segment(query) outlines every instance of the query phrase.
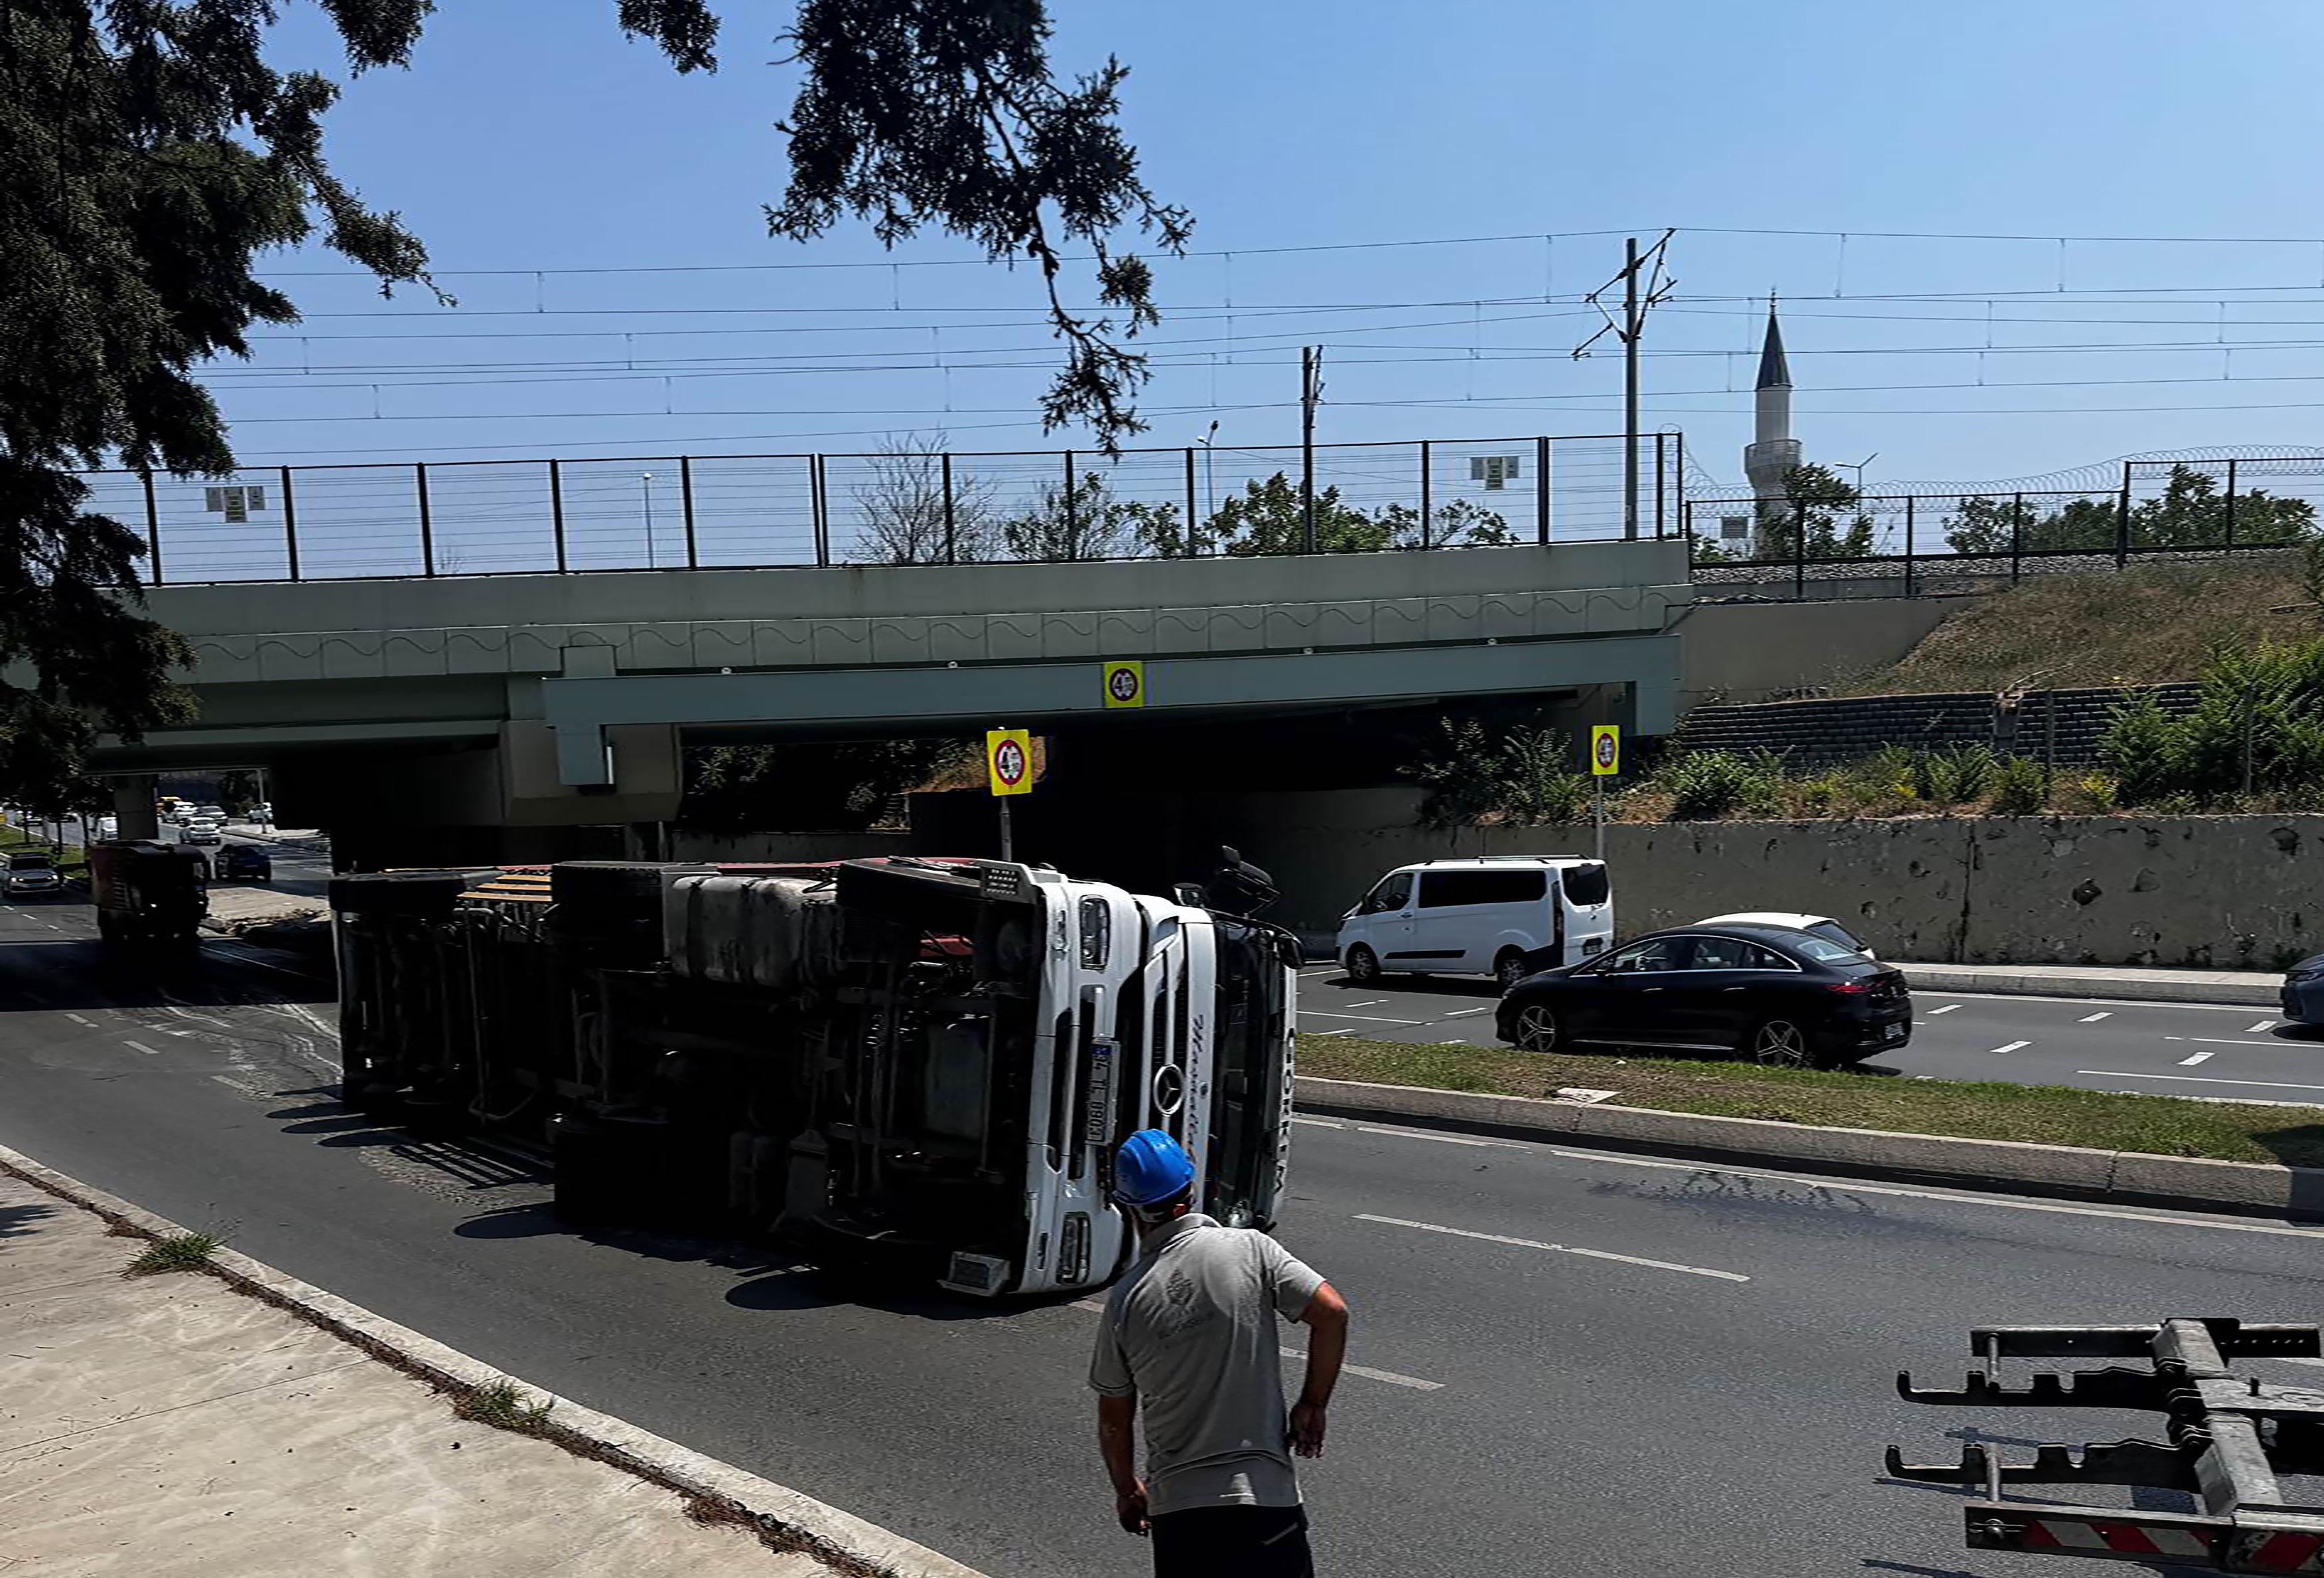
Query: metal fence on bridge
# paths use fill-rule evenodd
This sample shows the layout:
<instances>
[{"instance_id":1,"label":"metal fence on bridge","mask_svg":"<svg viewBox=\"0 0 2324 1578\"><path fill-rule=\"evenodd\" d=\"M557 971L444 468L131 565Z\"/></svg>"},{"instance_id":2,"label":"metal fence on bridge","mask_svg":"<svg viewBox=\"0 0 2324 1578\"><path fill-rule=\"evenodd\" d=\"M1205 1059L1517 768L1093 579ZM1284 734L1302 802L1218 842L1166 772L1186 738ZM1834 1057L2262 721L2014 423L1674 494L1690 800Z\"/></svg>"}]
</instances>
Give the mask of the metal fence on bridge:
<instances>
[{"instance_id":1,"label":"metal fence on bridge","mask_svg":"<svg viewBox=\"0 0 2324 1578\"><path fill-rule=\"evenodd\" d=\"M148 584L878 564L944 564L1457 549L1506 542L1551 543L1625 538L1622 438L1588 435L1314 446L1186 448L1132 450L955 453L906 447L873 454L626 457L251 467L217 478L180 479L116 471L84 474L92 492L84 507L143 531ZM1680 436L1641 434L1638 536L1665 537L1680 530Z\"/></svg>"},{"instance_id":2,"label":"metal fence on bridge","mask_svg":"<svg viewBox=\"0 0 2324 1578\"><path fill-rule=\"evenodd\" d=\"M2100 490L1958 493L1812 499L1749 496L1690 498L1680 512L1697 584L1757 586L1789 580L1793 595L1911 595L1935 586L2018 580L2032 575L2115 568L2157 558L2216 558L2254 549L2279 549L2316 536L2324 497L2324 456L2125 462L2118 485Z\"/></svg>"}]
</instances>

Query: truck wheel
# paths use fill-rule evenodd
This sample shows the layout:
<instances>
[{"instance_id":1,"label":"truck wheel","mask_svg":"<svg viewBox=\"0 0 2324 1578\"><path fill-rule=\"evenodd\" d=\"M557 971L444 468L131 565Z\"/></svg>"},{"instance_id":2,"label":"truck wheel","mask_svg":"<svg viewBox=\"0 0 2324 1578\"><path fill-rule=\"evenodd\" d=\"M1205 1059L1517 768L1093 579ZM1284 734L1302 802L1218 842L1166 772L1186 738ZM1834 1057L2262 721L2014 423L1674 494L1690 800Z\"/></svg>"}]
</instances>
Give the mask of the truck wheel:
<instances>
[{"instance_id":1,"label":"truck wheel","mask_svg":"<svg viewBox=\"0 0 2324 1578\"><path fill-rule=\"evenodd\" d=\"M613 1167L612 1146L602 1128L591 1120L561 1116L552 1121L550 1138L553 1167L552 1209L560 1219L576 1226L611 1223L618 1218L619 1178Z\"/></svg>"},{"instance_id":2,"label":"truck wheel","mask_svg":"<svg viewBox=\"0 0 2324 1578\"><path fill-rule=\"evenodd\" d=\"M1382 973L1378 957L1369 946L1358 943L1348 950L1344 963L1346 974L1351 981L1360 983L1369 983L1379 980Z\"/></svg>"},{"instance_id":3,"label":"truck wheel","mask_svg":"<svg viewBox=\"0 0 2324 1578\"><path fill-rule=\"evenodd\" d=\"M467 1127L465 1105L459 1103L413 1095L402 1100L399 1124L416 1140L435 1141L456 1138Z\"/></svg>"}]
</instances>

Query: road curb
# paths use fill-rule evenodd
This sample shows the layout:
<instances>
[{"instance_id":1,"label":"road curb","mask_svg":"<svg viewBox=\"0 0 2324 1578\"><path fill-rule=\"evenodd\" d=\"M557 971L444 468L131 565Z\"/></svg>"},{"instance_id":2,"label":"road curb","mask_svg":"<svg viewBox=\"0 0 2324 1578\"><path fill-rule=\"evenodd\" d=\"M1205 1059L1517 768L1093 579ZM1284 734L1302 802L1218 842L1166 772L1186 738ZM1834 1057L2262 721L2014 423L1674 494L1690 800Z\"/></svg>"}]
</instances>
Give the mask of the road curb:
<instances>
[{"instance_id":1,"label":"road curb","mask_svg":"<svg viewBox=\"0 0 2324 1578\"><path fill-rule=\"evenodd\" d=\"M1418 1124L1509 1138L1576 1141L1598 1149L1634 1150L1717 1162L1775 1165L1819 1172L2148 1206L2324 1222L2324 1169L2015 1142L1812 1126L1776 1121L1323 1079L1301 1075L1295 1101L1300 1112Z\"/></svg>"},{"instance_id":2,"label":"road curb","mask_svg":"<svg viewBox=\"0 0 2324 1578\"><path fill-rule=\"evenodd\" d=\"M443 1392L458 1393L503 1380L555 1406L541 1437L664 1488L690 1501L689 1516L747 1524L773 1549L805 1553L854 1578L983 1578L977 1571L827 1504L537 1387L237 1251L220 1249L208 1268L236 1288L283 1308ZM0 1145L0 1169L141 1236L165 1237L186 1233L181 1225L62 1174Z\"/></svg>"},{"instance_id":3,"label":"road curb","mask_svg":"<svg viewBox=\"0 0 2324 1578\"><path fill-rule=\"evenodd\" d=\"M1912 990L1941 993L1958 992L2242 1005L2274 1010L2281 1008L2280 983L2274 978L2189 981L2116 979L2102 972L2063 969L2053 972L2015 970L2005 974L1983 968L1899 964Z\"/></svg>"}]
</instances>

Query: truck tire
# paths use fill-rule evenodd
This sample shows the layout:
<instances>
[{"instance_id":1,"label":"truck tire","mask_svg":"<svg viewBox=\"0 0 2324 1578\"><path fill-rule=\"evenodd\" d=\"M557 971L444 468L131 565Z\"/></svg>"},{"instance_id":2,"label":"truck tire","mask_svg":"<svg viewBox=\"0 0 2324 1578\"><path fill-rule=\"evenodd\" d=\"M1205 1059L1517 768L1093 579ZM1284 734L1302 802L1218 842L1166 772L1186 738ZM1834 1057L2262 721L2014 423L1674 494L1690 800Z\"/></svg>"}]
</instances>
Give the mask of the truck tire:
<instances>
[{"instance_id":1,"label":"truck tire","mask_svg":"<svg viewBox=\"0 0 2324 1578\"><path fill-rule=\"evenodd\" d=\"M552 1183L552 1209L563 1222L578 1226L609 1223L622 1220L622 1181L615 1167L614 1147L601 1124L588 1118L560 1114L551 1123Z\"/></svg>"},{"instance_id":2,"label":"truck tire","mask_svg":"<svg viewBox=\"0 0 2324 1578\"><path fill-rule=\"evenodd\" d=\"M459 1137L468 1127L465 1103L414 1094L401 1098L399 1123L415 1140L438 1141Z\"/></svg>"}]
</instances>

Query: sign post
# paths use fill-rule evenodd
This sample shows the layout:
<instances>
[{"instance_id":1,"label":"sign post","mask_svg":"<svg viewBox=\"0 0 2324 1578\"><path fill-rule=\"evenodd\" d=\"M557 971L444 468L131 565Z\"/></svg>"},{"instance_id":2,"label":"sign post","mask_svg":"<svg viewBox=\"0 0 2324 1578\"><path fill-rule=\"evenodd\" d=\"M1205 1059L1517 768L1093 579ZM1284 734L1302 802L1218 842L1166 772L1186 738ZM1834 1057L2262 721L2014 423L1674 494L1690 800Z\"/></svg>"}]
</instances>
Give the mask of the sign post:
<instances>
[{"instance_id":1,"label":"sign post","mask_svg":"<svg viewBox=\"0 0 2324 1578\"><path fill-rule=\"evenodd\" d=\"M1001 857L1003 862L1013 862L1014 856L1010 798L1028 792L1031 787L1029 734L1024 729L989 730L986 736L986 753L990 792L998 799Z\"/></svg>"},{"instance_id":2,"label":"sign post","mask_svg":"<svg viewBox=\"0 0 2324 1578\"><path fill-rule=\"evenodd\" d=\"M1592 726L1591 762L1594 790L1595 856L1602 863L1605 858L1605 780L1619 772L1620 731L1618 725L1601 724Z\"/></svg>"}]
</instances>

